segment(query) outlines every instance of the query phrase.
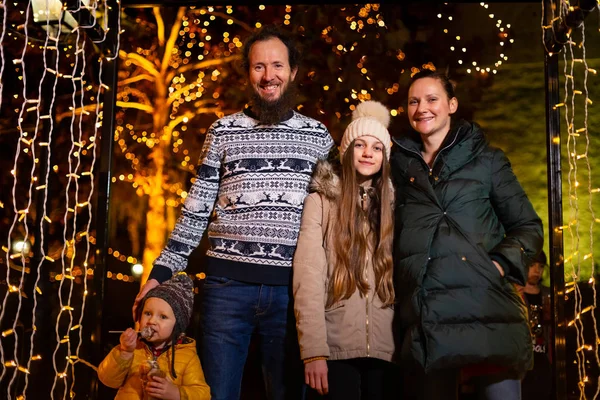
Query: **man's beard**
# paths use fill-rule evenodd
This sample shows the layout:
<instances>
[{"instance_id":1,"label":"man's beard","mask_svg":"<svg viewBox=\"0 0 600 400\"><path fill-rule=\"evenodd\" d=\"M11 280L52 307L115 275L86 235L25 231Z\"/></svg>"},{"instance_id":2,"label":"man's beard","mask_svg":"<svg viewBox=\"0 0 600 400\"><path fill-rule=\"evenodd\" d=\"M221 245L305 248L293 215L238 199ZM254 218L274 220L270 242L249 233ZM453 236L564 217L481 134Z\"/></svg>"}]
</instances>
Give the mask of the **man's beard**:
<instances>
[{"instance_id":1,"label":"man's beard","mask_svg":"<svg viewBox=\"0 0 600 400\"><path fill-rule=\"evenodd\" d=\"M254 88L250 88L251 107L253 112L257 117L261 124L266 125L274 125L280 123L294 106L297 99L297 89L296 84L291 80L279 98L273 101L267 100L259 95Z\"/></svg>"}]
</instances>

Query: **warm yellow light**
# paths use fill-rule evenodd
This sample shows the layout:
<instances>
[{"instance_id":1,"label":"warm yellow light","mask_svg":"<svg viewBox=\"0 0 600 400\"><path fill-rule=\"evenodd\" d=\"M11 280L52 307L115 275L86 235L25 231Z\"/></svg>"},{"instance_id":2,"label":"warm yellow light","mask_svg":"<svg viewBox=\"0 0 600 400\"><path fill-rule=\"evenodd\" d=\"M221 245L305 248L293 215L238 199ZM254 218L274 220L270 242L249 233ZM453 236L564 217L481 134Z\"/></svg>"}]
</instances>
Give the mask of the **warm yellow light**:
<instances>
[{"instance_id":1,"label":"warm yellow light","mask_svg":"<svg viewBox=\"0 0 600 400\"><path fill-rule=\"evenodd\" d=\"M138 277L142 275L144 271L144 269L143 265L138 263L138 264L133 265L131 270L133 275L133 276Z\"/></svg>"}]
</instances>

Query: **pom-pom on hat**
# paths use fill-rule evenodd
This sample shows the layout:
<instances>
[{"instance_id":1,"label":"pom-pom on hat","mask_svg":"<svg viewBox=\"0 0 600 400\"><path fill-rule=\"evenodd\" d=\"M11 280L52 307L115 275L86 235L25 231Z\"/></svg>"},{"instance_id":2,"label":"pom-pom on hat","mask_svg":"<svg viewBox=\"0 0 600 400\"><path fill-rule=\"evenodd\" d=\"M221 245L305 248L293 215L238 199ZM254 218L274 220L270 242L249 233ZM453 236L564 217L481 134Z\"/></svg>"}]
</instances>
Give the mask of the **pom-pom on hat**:
<instances>
[{"instance_id":1,"label":"pom-pom on hat","mask_svg":"<svg viewBox=\"0 0 600 400\"><path fill-rule=\"evenodd\" d=\"M167 302L172 308L176 321L174 332L176 337L185 332L190 322L193 309L194 296L193 289L193 282L186 273L182 272L175 275L169 280L150 290L143 299L139 308L138 319L139 320L146 300L153 297L160 298Z\"/></svg>"},{"instance_id":2,"label":"pom-pom on hat","mask_svg":"<svg viewBox=\"0 0 600 400\"><path fill-rule=\"evenodd\" d=\"M371 136L380 140L385 147L385 156L389 161L391 145L391 139L387 129L390 122L390 112L382 103L375 101L365 101L358 105L352 114L352 121L345 130L340 146L340 156L342 157L352 142L356 139L362 136Z\"/></svg>"}]
</instances>

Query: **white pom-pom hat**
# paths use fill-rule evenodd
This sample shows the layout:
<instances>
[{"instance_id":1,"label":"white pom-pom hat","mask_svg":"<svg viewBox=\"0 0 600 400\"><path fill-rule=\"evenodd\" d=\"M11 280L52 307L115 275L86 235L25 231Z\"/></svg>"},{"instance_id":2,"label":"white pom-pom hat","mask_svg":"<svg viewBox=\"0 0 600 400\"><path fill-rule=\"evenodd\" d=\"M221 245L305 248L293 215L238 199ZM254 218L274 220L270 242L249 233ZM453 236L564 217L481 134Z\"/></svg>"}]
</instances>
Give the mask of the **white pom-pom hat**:
<instances>
[{"instance_id":1,"label":"white pom-pom hat","mask_svg":"<svg viewBox=\"0 0 600 400\"><path fill-rule=\"evenodd\" d=\"M391 138L387 128L390 122L390 112L382 103L375 101L365 101L358 105L352 114L352 121L345 130L340 146L340 156L343 157L350 144L356 139L362 136L371 136L376 138L381 141L385 148L385 156L389 161L391 146Z\"/></svg>"}]
</instances>

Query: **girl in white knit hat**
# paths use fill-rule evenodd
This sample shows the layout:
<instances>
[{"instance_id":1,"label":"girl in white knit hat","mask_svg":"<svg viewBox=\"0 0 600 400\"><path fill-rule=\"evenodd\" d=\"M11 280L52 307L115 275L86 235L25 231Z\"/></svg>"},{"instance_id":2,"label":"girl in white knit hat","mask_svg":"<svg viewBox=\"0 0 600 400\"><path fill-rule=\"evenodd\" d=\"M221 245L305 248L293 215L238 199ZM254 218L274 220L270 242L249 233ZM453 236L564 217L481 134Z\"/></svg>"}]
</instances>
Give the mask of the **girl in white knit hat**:
<instances>
[{"instance_id":1,"label":"girl in white knit hat","mask_svg":"<svg viewBox=\"0 0 600 400\"><path fill-rule=\"evenodd\" d=\"M345 131L340 146L340 163L334 164L324 161L317 164L310 187L311 193L305 200L299 237L293 263L293 284L294 304L301 355L305 365L305 382L313 389L312 394L328 395L330 399L376 399L396 398L398 377L396 368L391 362L394 351L392 328L394 293L392 280L393 202L394 195L389 176L390 136L387 129L390 118L389 110L379 102L369 101L360 104L353 113L353 119Z\"/></svg>"}]
</instances>

